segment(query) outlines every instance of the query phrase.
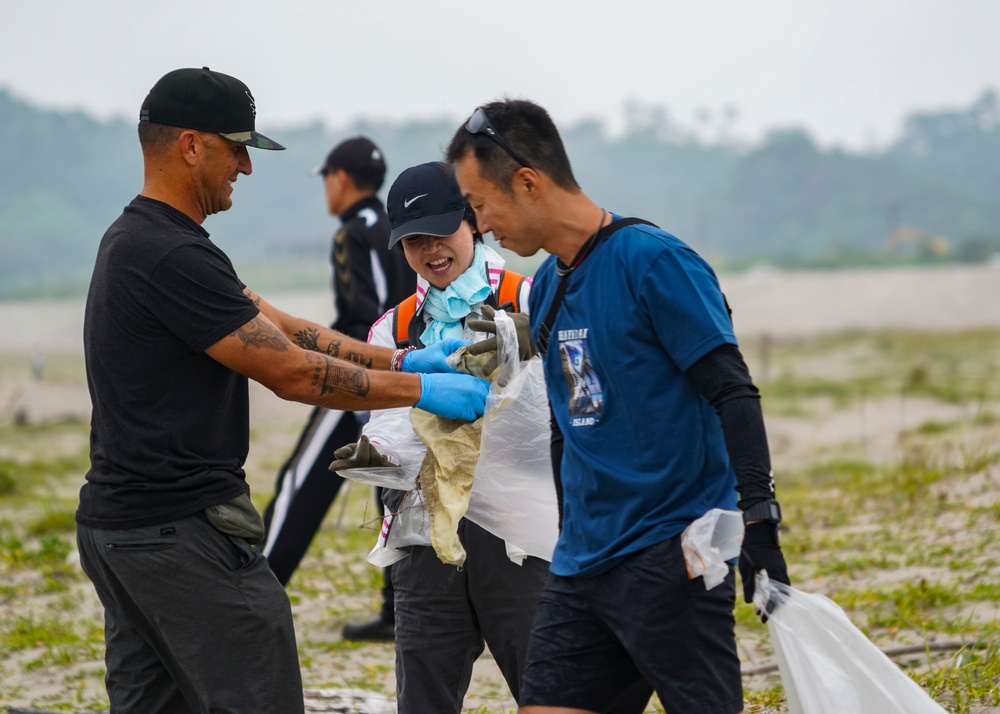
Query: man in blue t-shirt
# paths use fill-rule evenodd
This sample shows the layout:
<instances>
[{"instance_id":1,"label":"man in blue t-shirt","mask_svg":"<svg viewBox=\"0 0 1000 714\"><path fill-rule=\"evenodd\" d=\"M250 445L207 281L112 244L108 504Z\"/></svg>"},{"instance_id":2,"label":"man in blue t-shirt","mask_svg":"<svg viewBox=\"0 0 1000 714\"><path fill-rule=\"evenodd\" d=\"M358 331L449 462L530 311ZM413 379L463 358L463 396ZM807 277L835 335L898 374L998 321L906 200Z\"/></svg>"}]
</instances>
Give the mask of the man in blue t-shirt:
<instances>
[{"instance_id":1,"label":"man in blue t-shirt","mask_svg":"<svg viewBox=\"0 0 1000 714\"><path fill-rule=\"evenodd\" d=\"M479 107L453 137L446 155L484 233L491 231L501 245L525 257L543 249L551 254L536 273L532 295L531 332L543 357L553 420L553 463L561 505L561 531L532 633L520 711L525 714L552 710L606 711L616 693L645 681L656 690L666 710L675 713L733 714L742 710L742 691L734 631L735 577L732 568L723 583L708 589L701 578L689 579L681 545L681 532L711 509L743 510L745 533L739 564L746 601L752 601L755 573L764 570L772 580L789 583L778 539L779 507L775 497L759 396L739 351L725 301L712 268L681 240L642 220L624 219L601 208L578 187L558 131L545 110L527 100L506 100Z\"/></svg>"}]
</instances>

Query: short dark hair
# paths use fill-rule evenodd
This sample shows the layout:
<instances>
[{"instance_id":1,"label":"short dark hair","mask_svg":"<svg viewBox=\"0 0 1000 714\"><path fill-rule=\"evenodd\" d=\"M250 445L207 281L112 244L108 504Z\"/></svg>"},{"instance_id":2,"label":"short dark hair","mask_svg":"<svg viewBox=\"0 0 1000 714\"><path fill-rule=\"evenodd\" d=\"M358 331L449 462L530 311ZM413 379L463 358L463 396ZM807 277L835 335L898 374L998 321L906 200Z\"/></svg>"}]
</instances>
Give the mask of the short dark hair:
<instances>
[{"instance_id":1,"label":"short dark hair","mask_svg":"<svg viewBox=\"0 0 1000 714\"><path fill-rule=\"evenodd\" d=\"M138 123L138 134L140 145L143 151L156 153L165 149L175 142L180 134L185 129L168 125L144 121Z\"/></svg>"},{"instance_id":2,"label":"short dark hair","mask_svg":"<svg viewBox=\"0 0 1000 714\"><path fill-rule=\"evenodd\" d=\"M533 169L544 172L560 187L572 191L579 189L558 130L546 110L532 101L516 99L504 99L481 106L493 126ZM456 131L446 151L446 161L453 164L471 151L478 162L482 175L503 190L511 191L512 176L523 166L489 136L469 133L464 122Z\"/></svg>"},{"instance_id":3,"label":"short dark hair","mask_svg":"<svg viewBox=\"0 0 1000 714\"><path fill-rule=\"evenodd\" d=\"M377 193L383 185L385 176L385 168L379 169L375 167L367 167L365 168L345 168L341 169L346 173L358 191L369 191L373 193Z\"/></svg>"}]
</instances>

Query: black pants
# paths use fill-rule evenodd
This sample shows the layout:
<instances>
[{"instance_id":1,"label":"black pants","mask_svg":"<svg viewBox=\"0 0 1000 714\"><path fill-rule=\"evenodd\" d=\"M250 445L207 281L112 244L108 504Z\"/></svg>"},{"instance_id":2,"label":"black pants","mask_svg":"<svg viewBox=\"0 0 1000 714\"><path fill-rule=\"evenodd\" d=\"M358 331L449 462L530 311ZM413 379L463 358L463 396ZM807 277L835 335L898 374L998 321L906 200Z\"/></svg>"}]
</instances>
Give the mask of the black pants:
<instances>
[{"instance_id":1,"label":"black pants","mask_svg":"<svg viewBox=\"0 0 1000 714\"><path fill-rule=\"evenodd\" d=\"M530 556L519 566L508 559L503 541L467 519L460 521L458 532L468 556L463 569L442 563L431 546L415 546L409 549L410 555L394 564L396 584L396 670L398 710L400 714L460 714L471 679L473 665L487 644L516 701L519 695L529 634L535 611L548 571L548 562Z\"/></svg>"},{"instance_id":2,"label":"black pants","mask_svg":"<svg viewBox=\"0 0 1000 714\"><path fill-rule=\"evenodd\" d=\"M183 714L202 712L293 714L305 711L290 603L263 556L242 539L217 532L201 512L188 517L155 526L122 530L100 530L78 525L77 536L82 568L91 580L105 609L106 683L112 713Z\"/></svg>"},{"instance_id":3,"label":"black pants","mask_svg":"<svg viewBox=\"0 0 1000 714\"><path fill-rule=\"evenodd\" d=\"M334 453L340 447L358 440L362 423L354 412L314 408L291 455L279 472L274 495L263 513L266 535L262 550L280 584L286 585L301 561L345 480L329 469L329 464L335 460ZM382 620L393 622L393 593L390 568L385 568ZM380 496L376 502L381 509Z\"/></svg>"}]
</instances>

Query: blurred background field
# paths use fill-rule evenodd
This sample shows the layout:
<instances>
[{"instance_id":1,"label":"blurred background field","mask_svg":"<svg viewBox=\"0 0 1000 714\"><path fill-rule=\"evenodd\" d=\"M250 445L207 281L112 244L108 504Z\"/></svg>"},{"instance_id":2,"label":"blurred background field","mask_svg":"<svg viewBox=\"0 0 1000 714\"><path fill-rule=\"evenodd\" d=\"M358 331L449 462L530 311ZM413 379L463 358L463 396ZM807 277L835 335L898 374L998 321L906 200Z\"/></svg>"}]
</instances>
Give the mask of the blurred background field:
<instances>
[{"instance_id":1,"label":"blurred background field","mask_svg":"<svg viewBox=\"0 0 1000 714\"><path fill-rule=\"evenodd\" d=\"M779 492L786 514L784 544L795 586L833 598L871 639L884 649L911 648L895 660L951 712L988 712L1000 707L1000 313L1000 272L982 266L827 273L764 271L722 277L745 354L761 389ZM76 563L72 516L87 460L88 397L79 340L83 307L81 301L0 302L0 320L8 327L0 354L0 708L29 706L58 711L99 711L104 707L102 622L96 597ZM375 612L380 574L363 560L375 541L377 518L368 490L356 485L333 508L289 590L295 614L304 679L317 711L332 711L319 695L358 690L388 702L394 689L392 646L341 642L342 622ZM255 503L261 508L309 410L252 388L252 446L247 468ZM742 603L736 614L749 712L784 712L780 681L767 667L774 661L765 628ZM488 652L479 662L466 707L481 714L515 710ZM326 323L331 309L324 291L277 293L270 298L280 306Z\"/></svg>"}]
</instances>

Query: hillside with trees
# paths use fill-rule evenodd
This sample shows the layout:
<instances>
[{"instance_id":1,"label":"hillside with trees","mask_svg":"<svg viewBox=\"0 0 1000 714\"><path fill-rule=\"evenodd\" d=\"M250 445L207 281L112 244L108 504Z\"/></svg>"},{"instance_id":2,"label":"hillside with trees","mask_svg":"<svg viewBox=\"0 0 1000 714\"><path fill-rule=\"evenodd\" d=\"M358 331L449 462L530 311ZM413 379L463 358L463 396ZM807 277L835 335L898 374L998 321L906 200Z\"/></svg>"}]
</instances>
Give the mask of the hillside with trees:
<instances>
[{"instance_id":1,"label":"hillside with trees","mask_svg":"<svg viewBox=\"0 0 1000 714\"><path fill-rule=\"evenodd\" d=\"M599 122L587 121L562 128L578 180L599 203L621 213L643 216L677 235L725 270L763 261L778 265L826 266L945 261L981 261L1000 251L1000 105L995 91L986 91L966 108L908 116L898 143L865 153L818 147L805 128L775 131L751 147L723 135L711 141L671 121L665 109L638 106L626 107L626 129L614 136ZM41 110L0 89L0 245L0 298L46 295L77 295L85 291L100 235L141 186L142 169L134 122L123 119L101 121L82 113ZM322 265L336 221L326 215L319 179L309 173L337 141L354 134L366 133L382 146L390 164L387 185L406 166L439 158L457 123L452 119L393 123L360 122L335 131L319 123L266 129L289 148L284 152L252 152L254 172L236 183L233 211L210 217L204 226L239 265L255 266ZM325 271L311 271L304 280L317 280Z\"/></svg>"}]
</instances>

